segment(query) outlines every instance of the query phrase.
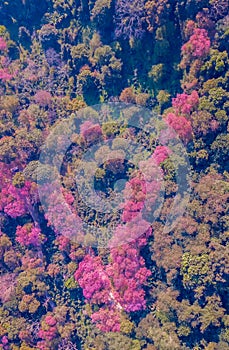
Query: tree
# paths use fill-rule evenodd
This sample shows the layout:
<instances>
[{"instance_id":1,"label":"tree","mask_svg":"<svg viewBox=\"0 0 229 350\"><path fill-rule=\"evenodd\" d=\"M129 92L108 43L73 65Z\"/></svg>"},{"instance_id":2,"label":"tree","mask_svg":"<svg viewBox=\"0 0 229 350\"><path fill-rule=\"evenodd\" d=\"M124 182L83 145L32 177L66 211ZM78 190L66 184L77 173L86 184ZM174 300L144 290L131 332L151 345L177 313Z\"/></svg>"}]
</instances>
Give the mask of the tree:
<instances>
[{"instance_id":1,"label":"tree","mask_svg":"<svg viewBox=\"0 0 229 350\"><path fill-rule=\"evenodd\" d=\"M3 37L0 37L0 51L5 51L7 48L7 44Z\"/></svg>"},{"instance_id":2,"label":"tree","mask_svg":"<svg viewBox=\"0 0 229 350\"><path fill-rule=\"evenodd\" d=\"M16 241L22 245L23 246L27 246L40 247L41 245L45 240L45 238L43 234L42 236L41 230L37 227L35 227L31 224L27 224L22 227L23 226L17 226L16 233Z\"/></svg>"},{"instance_id":3,"label":"tree","mask_svg":"<svg viewBox=\"0 0 229 350\"><path fill-rule=\"evenodd\" d=\"M126 39L135 38L141 38L144 33L144 14L145 16L144 2L143 0L130 2L127 0L117 0L115 8L115 19L116 29L115 31L116 37L122 37Z\"/></svg>"},{"instance_id":4,"label":"tree","mask_svg":"<svg viewBox=\"0 0 229 350\"><path fill-rule=\"evenodd\" d=\"M199 101L199 97L197 91L194 90L190 95L184 93L180 94L177 94L176 98L173 98L172 101L172 105L176 113L183 115L187 115L189 116L191 112L197 108Z\"/></svg>"},{"instance_id":5,"label":"tree","mask_svg":"<svg viewBox=\"0 0 229 350\"><path fill-rule=\"evenodd\" d=\"M188 121L185 117L181 116L177 116L177 115L173 113L169 113L166 115L165 122L176 132L183 142L188 143L192 138L192 129L190 121Z\"/></svg>"},{"instance_id":6,"label":"tree","mask_svg":"<svg viewBox=\"0 0 229 350\"><path fill-rule=\"evenodd\" d=\"M157 1L153 0L148 0L150 1L146 1L145 6L144 4L146 11L146 21L148 25L147 29L151 32L155 30L155 28L156 28L165 22L168 18L169 14L171 10L171 6L168 0L161 0Z\"/></svg>"}]
</instances>

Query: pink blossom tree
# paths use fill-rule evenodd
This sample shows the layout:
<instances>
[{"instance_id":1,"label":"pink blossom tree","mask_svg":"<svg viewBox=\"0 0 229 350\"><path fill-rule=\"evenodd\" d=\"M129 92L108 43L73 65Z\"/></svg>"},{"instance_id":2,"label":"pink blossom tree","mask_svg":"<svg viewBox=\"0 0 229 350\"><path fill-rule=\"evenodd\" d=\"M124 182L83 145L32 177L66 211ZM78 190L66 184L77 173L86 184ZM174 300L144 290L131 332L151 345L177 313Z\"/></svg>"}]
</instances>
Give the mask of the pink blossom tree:
<instances>
[{"instance_id":1,"label":"pink blossom tree","mask_svg":"<svg viewBox=\"0 0 229 350\"><path fill-rule=\"evenodd\" d=\"M176 113L189 116L191 112L195 110L197 108L199 101L199 96L197 92L197 91L194 90L190 95L186 94L187 93L177 94L176 98L173 98L172 101L172 105Z\"/></svg>"},{"instance_id":2,"label":"pink blossom tree","mask_svg":"<svg viewBox=\"0 0 229 350\"><path fill-rule=\"evenodd\" d=\"M56 319L51 315L46 315L45 319L41 322L41 327L38 333L38 337L42 339L42 340L37 343L37 345L38 349L43 350L50 349L51 341L56 337L58 333L56 325Z\"/></svg>"},{"instance_id":3,"label":"pink blossom tree","mask_svg":"<svg viewBox=\"0 0 229 350\"><path fill-rule=\"evenodd\" d=\"M91 255L86 255L80 264L74 275L75 279L83 290L83 294L86 300L87 300L94 304L99 304L103 303L107 304L109 301L109 295L111 288L111 283L106 273L100 257L90 256Z\"/></svg>"},{"instance_id":4,"label":"pink blossom tree","mask_svg":"<svg viewBox=\"0 0 229 350\"><path fill-rule=\"evenodd\" d=\"M17 226L16 233L16 241L22 245L23 246L27 246L40 247L43 242L45 241L45 237L44 236L41 232L40 228L36 227L32 224L27 224L23 226Z\"/></svg>"},{"instance_id":5,"label":"pink blossom tree","mask_svg":"<svg viewBox=\"0 0 229 350\"><path fill-rule=\"evenodd\" d=\"M159 165L167 159L172 152L167 146L157 146L152 156L153 159L157 165Z\"/></svg>"},{"instance_id":6,"label":"pink blossom tree","mask_svg":"<svg viewBox=\"0 0 229 350\"><path fill-rule=\"evenodd\" d=\"M4 68L6 69L1 69L0 67L0 80L2 80L4 82L10 81L12 79L13 75L9 73L8 69Z\"/></svg>"},{"instance_id":7,"label":"pink blossom tree","mask_svg":"<svg viewBox=\"0 0 229 350\"><path fill-rule=\"evenodd\" d=\"M4 38L2 37L0 37L0 51L3 51L7 49L7 44Z\"/></svg>"},{"instance_id":8,"label":"pink blossom tree","mask_svg":"<svg viewBox=\"0 0 229 350\"><path fill-rule=\"evenodd\" d=\"M10 64L10 61L7 55L5 48L4 51L0 49L0 51L3 51L3 55L0 56L0 81L2 80L3 83L8 81L12 79L14 75L12 71L12 64ZM3 41L1 43L0 41L0 45L2 45L2 47L5 47L5 45Z\"/></svg>"},{"instance_id":9,"label":"pink blossom tree","mask_svg":"<svg viewBox=\"0 0 229 350\"><path fill-rule=\"evenodd\" d=\"M112 248L110 253L111 257L111 263L107 267L107 272L112 281L112 285L115 292L115 296L116 305L128 312L132 312L140 310L145 308L146 304L145 299L145 293L143 287L151 273L145 266L144 260L139 254L139 248L136 247L136 244L129 244L116 248Z\"/></svg>"},{"instance_id":10,"label":"pink blossom tree","mask_svg":"<svg viewBox=\"0 0 229 350\"><path fill-rule=\"evenodd\" d=\"M124 310L128 312L133 312L146 308L145 293L143 287L151 273L145 266L144 259L139 254L139 248L136 247L137 243L133 244L127 244L117 248L112 248L110 252L110 258L111 262L107 265L103 265L101 258L97 256L86 255L79 265L74 275L75 279L83 290L83 294L89 304L94 305L100 305L100 309L91 315L92 321L96 323L99 328L104 331L120 331L120 321L121 311Z\"/></svg>"},{"instance_id":11,"label":"pink blossom tree","mask_svg":"<svg viewBox=\"0 0 229 350\"><path fill-rule=\"evenodd\" d=\"M108 307L103 307L98 311L93 313L91 316L92 321L96 324L99 329L104 332L120 332L121 316L120 311L118 310L114 307L106 308Z\"/></svg>"},{"instance_id":12,"label":"pink blossom tree","mask_svg":"<svg viewBox=\"0 0 229 350\"><path fill-rule=\"evenodd\" d=\"M5 335L4 334L1 338L0 343L0 349L6 350L10 349L9 345L9 341L7 336Z\"/></svg>"},{"instance_id":13,"label":"pink blossom tree","mask_svg":"<svg viewBox=\"0 0 229 350\"><path fill-rule=\"evenodd\" d=\"M178 135L184 143L188 143L192 138L192 127L190 121L188 121L185 117L181 116L178 116L174 113L168 113L165 119L165 121Z\"/></svg>"},{"instance_id":14,"label":"pink blossom tree","mask_svg":"<svg viewBox=\"0 0 229 350\"><path fill-rule=\"evenodd\" d=\"M0 194L0 210L4 211L8 215L13 218L16 218L23 215L28 214L33 215L33 206L38 199L36 193L36 185L28 181L27 180L22 188L18 188L10 184L5 188L3 188Z\"/></svg>"},{"instance_id":15,"label":"pink blossom tree","mask_svg":"<svg viewBox=\"0 0 229 350\"><path fill-rule=\"evenodd\" d=\"M211 44L208 35L207 31L204 29L199 28L195 28L188 42L183 45L181 51L186 63L190 62L190 60L198 58L203 58L207 56L210 50L210 46Z\"/></svg>"}]
</instances>

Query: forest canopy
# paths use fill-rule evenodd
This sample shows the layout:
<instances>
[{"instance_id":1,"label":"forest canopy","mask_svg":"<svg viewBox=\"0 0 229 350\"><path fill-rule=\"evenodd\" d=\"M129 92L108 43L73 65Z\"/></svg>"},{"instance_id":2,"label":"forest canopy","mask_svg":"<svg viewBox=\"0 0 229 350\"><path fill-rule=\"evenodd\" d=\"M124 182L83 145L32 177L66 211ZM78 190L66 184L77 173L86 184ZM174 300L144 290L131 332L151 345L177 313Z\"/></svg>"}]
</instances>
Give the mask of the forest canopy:
<instances>
[{"instance_id":1,"label":"forest canopy","mask_svg":"<svg viewBox=\"0 0 229 350\"><path fill-rule=\"evenodd\" d=\"M229 70L229 5L227 0L9 0L0 2L0 348L4 350L142 350L229 350L229 220L228 211L229 189Z\"/></svg>"}]
</instances>

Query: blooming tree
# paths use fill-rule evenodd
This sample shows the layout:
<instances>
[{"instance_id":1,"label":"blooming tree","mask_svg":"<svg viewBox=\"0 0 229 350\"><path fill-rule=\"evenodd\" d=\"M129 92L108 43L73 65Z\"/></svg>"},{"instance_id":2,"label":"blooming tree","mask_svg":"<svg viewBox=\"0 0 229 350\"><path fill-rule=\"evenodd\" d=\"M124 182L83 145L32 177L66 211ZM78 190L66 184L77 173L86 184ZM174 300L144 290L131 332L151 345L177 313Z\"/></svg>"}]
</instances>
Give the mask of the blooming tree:
<instances>
[{"instance_id":1,"label":"blooming tree","mask_svg":"<svg viewBox=\"0 0 229 350\"><path fill-rule=\"evenodd\" d=\"M3 51L7 49L7 44L3 37L0 37L0 51Z\"/></svg>"},{"instance_id":2,"label":"blooming tree","mask_svg":"<svg viewBox=\"0 0 229 350\"><path fill-rule=\"evenodd\" d=\"M182 48L182 53L186 58L186 60L189 60L197 58L203 58L207 56L209 52L211 43L210 42L207 31L204 29L199 28L195 28L188 42L183 45Z\"/></svg>"},{"instance_id":3,"label":"blooming tree","mask_svg":"<svg viewBox=\"0 0 229 350\"><path fill-rule=\"evenodd\" d=\"M0 194L0 209L10 216L10 217L15 218L27 214L32 214L33 210L33 206L37 199L35 193L35 188L33 184L27 180L22 188L18 188L10 184L7 187L3 188Z\"/></svg>"},{"instance_id":4,"label":"blooming tree","mask_svg":"<svg viewBox=\"0 0 229 350\"><path fill-rule=\"evenodd\" d=\"M181 139L182 141L186 143L190 141L192 137L192 127L190 121L188 121L185 117L176 115L175 113L168 113L166 117L165 122L173 129L174 129Z\"/></svg>"},{"instance_id":5,"label":"blooming tree","mask_svg":"<svg viewBox=\"0 0 229 350\"><path fill-rule=\"evenodd\" d=\"M172 105L176 113L178 113L184 115L190 115L190 113L194 110L195 110L198 105L199 101L199 96L197 92L195 90L189 95L185 93L179 94L177 94L176 98L173 98L172 101Z\"/></svg>"},{"instance_id":6,"label":"blooming tree","mask_svg":"<svg viewBox=\"0 0 229 350\"><path fill-rule=\"evenodd\" d=\"M16 241L22 245L25 246L29 246L31 245L35 247L39 247L45 241L45 237L42 234L40 228L36 227L32 224L27 224L23 226L17 226L16 233Z\"/></svg>"}]
</instances>

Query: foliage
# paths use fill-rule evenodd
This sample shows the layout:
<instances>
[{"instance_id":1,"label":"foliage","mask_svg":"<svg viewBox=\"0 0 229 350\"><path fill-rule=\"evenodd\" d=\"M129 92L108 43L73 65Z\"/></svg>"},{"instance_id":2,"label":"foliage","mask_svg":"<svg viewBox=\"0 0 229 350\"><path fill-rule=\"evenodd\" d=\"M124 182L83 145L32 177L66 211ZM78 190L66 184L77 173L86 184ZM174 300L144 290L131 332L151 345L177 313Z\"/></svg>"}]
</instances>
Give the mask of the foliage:
<instances>
[{"instance_id":1,"label":"foliage","mask_svg":"<svg viewBox=\"0 0 229 350\"><path fill-rule=\"evenodd\" d=\"M229 221L228 210L229 188L228 148L229 144L228 102L229 32L228 0L133 0L52 0L30 1L13 0L0 2L0 286L0 348L7 350L53 350L57 349L112 350L120 347L124 350L166 350L176 349L229 350L229 307L228 296L229 274ZM71 145L63 158L59 179L62 185L61 193L54 179L52 163L48 167L39 160L43 145L53 128L74 115L76 122ZM176 196L178 187L177 170L187 170L179 161L180 150L174 139L175 131L186 149L190 164L187 176L191 191ZM92 106L98 103L107 102L122 102L128 110L120 124L111 118L102 124L98 122L107 116L105 107L99 115ZM94 175L94 186L97 197L92 208L84 201L76 184L78 173L86 200L92 199L85 180L95 162L83 159L94 148L98 168ZM154 116L146 123L144 113L135 115L139 128L130 127L132 120L129 116L138 106L163 115L155 126L161 137L157 141L154 133L147 135L148 125L155 124ZM174 201L184 201L189 196L184 214L174 225L167 229L167 219L172 209L175 217ZM118 202L116 213L96 211L104 200ZM50 154L45 154L55 164L63 145L61 141L51 139L51 144L58 154L54 160ZM46 209L36 182L38 178L41 188L51 202ZM82 221L93 229L83 233ZM134 143L139 146L140 154L136 156ZM116 194L121 183L121 201ZM94 234L93 228L101 228L101 234ZM133 164L127 160L134 154ZM66 219L66 205L70 213ZM109 152L111 159L104 159ZM63 130L64 136L70 130Z\"/></svg>"}]
</instances>

